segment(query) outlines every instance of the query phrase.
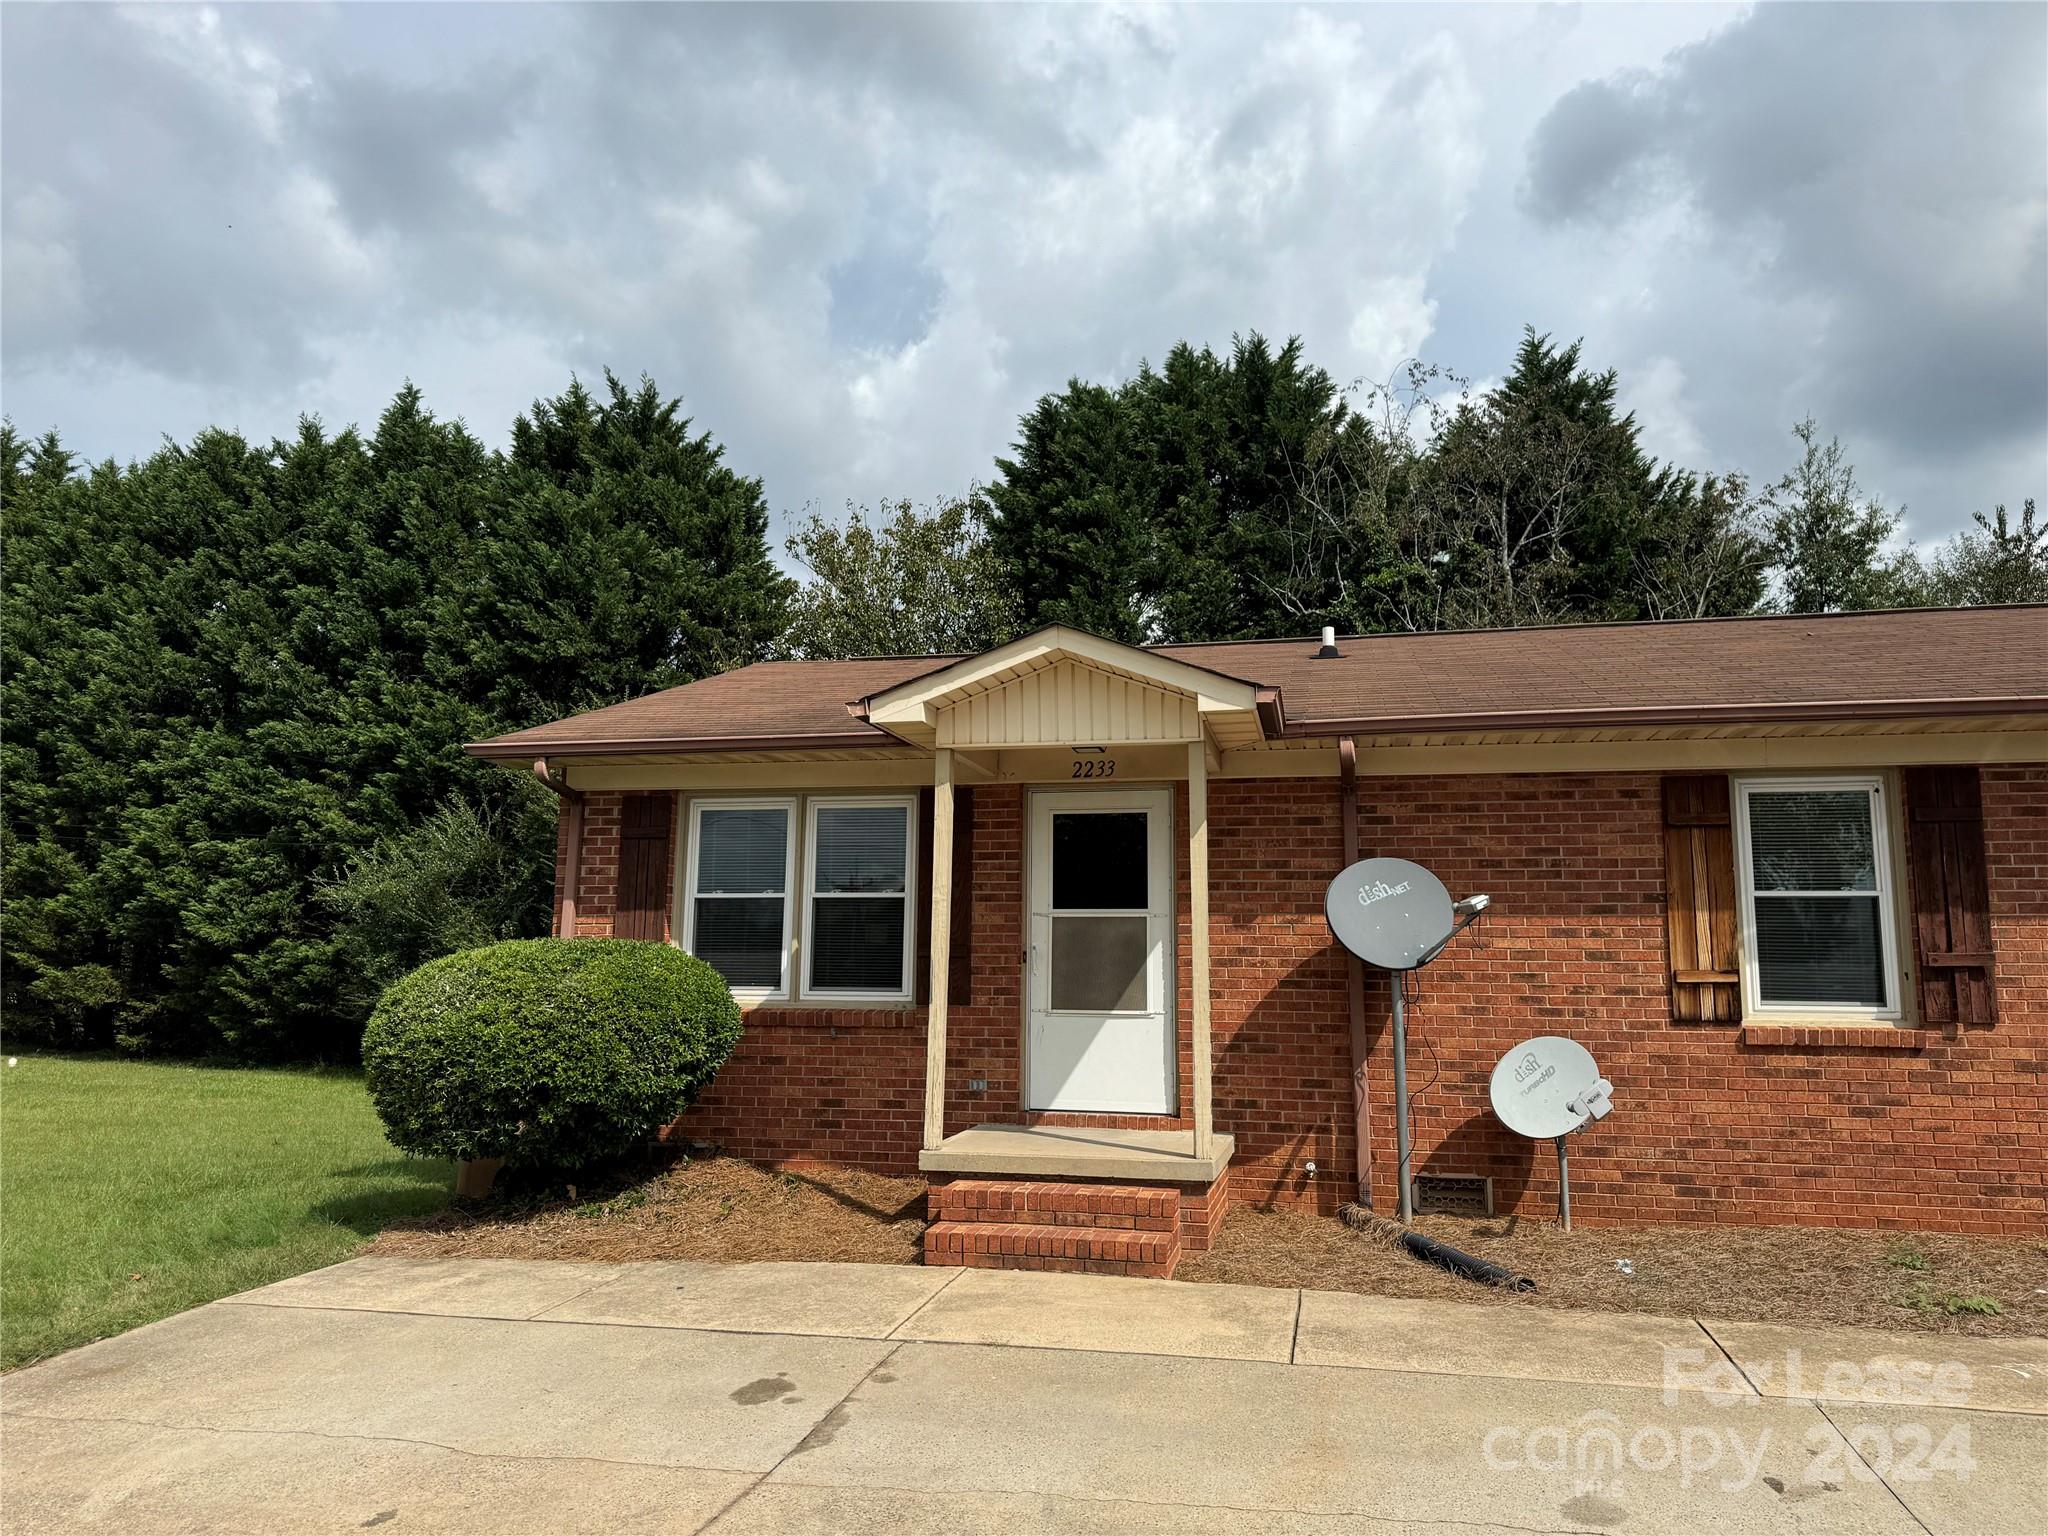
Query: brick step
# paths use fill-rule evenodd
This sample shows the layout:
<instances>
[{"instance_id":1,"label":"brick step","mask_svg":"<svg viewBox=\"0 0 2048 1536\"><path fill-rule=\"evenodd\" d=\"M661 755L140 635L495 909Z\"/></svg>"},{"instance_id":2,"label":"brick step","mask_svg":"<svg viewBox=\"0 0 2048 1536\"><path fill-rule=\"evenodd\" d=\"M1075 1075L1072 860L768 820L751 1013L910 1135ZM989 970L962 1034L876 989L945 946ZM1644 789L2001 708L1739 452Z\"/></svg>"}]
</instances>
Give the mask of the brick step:
<instances>
[{"instance_id":1,"label":"brick step","mask_svg":"<svg viewBox=\"0 0 2048 1536\"><path fill-rule=\"evenodd\" d=\"M1053 1270L1072 1272L1170 1277L1179 1259L1178 1231L1048 1225L1041 1223L981 1221L937 1221L926 1229L924 1257L926 1265Z\"/></svg>"},{"instance_id":2,"label":"brick step","mask_svg":"<svg viewBox=\"0 0 2048 1536\"><path fill-rule=\"evenodd\" d=\"M1166 1232L1178 1228L1182 1195L1176 1188L1126 1185L1096 1185L1035 1181L957 1180L931 1189L928 1202L931 1219L942 1222L989 1222L1018 1225L1089 1226Z\"/></svg>"}]
</instances>

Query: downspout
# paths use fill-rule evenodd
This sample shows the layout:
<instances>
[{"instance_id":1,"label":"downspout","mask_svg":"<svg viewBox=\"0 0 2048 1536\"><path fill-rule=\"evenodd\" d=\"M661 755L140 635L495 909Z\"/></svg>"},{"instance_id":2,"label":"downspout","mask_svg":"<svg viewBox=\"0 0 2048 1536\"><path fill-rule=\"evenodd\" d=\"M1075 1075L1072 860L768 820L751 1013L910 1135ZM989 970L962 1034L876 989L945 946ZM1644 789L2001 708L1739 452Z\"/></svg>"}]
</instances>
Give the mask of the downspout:
<instances>
[{"instance_id":1,"label":"downspout","mask_svg":"<svg viewBox=\"0 0 2048 1536\"><path fill-rule=\"evenodd\" d=\"M543 757L534 761L532 770L538 781L563 799L567 817L567 830L562 872L557 893L555 935L564 938L575 937L581 849L584 827L583 794L551 776L548 761Z\"/></svg>"},{"instance_id":2,"label":"downspout","mask_svg":"<svg viewBox=\"0 0 2048 1536\"><path fill-rule=\"evenodd\" d=\"M1357 1203L1369 1211L1372 1207L1371 1166L1372 1161L1371 1114L1368 1075L1369 1041L1367 1032L1364 963L1358 956L1346 951L1348 1005L1355 1143L1357 1150ZM1344 864L1347 868L1361 858L1355 740L1347 736L1339 740L1341 826Z\"/></svg>"}]
</instances>

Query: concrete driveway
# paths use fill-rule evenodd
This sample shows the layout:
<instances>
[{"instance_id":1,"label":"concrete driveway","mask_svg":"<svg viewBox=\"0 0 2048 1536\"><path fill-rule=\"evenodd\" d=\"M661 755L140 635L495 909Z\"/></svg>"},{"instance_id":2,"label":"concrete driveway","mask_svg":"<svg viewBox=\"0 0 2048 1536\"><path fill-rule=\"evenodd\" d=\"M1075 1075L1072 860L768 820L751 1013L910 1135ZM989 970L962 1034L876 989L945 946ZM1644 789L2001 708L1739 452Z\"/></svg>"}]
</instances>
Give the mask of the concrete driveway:
<instances>
[{"instance_id":1,"label":"concrete driveway","mask_svg":"<svg viewBox=\"0 0 2048 1536\"><path fill-rule=\"evenodd\" d=\"M1420 1530L1642 1532L2036 1533L2048 1529L2048 1340L1965 1341L1088 1277L832 1265L737 1266L362 1259L213 1304L0 1380L0 1513L7 1531L587 1531L843 1532L1328 1533Z\"/></svg>"}]
</instances>

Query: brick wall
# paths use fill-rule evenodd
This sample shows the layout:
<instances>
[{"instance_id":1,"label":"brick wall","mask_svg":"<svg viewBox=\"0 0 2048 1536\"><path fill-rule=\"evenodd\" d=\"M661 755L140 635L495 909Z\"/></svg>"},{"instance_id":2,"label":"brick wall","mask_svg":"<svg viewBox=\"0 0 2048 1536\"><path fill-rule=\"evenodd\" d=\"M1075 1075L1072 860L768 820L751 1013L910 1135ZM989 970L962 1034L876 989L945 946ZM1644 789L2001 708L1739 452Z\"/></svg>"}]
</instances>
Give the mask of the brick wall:
<instances>
[{"instance_id":1,"label":"brick wall","mask_svg":"<svg viewBox=\"0 0 2048 1536\"><path fill-rule=\"evenodd\" d=\"M1490 1115L1486 1082L1499 1055L1532 1033L1567 1033L1587 1044L1617 1087L1617 1112L1573 1141L1574 1216L1582 1221L1795 1222L2040 1233L2048 1226L2048 766L1985 768L1984 798L2000 1013L1993 1028L1906 1034L1916 1048L1761 1043L1765 1031L1671 1021L1666 983L1661 797L1657 775L1544 775L1360 780L1363 851L1409 857L1436 870L1456 895L1484 889L1494 900L1486 919L1411 983L1410 1060L1417 1173L1491 1176L1499 1209L1549 1217L1557 1197L1554 1149L1510 1135ZM1212 998L1216 1125L1238 1138L1231 1188L1238 1202L1337 1205L1355 1178L1344 965L1321 916L1322 890L1342 858L1336 781L1219 781L1211 785ZM855 1161L895 1173L914 1169L922 1112L923 1010L794 1010L755 1009L742 1048L679 1129L750 1157ZM1020 1117L1023 791L1003 785L976 789L973 992L950 1009L947 1129ZM1368 971L1375 1203L1391 1211L1395 1184L1387 978ZM616 844L617 806L591 795L579 932L608 932L615 865L599 845L605 827ZM1185 786L1175 797L1180 895L1181 1116L1174 1123L1188 1123Z\"/></svg>"},{"instance_id":2,"label":"brick wall","mask_svg":"<svg viewBox=\"0 0 2048 1536\"><path fill-rule=\"evenodd\" d=\"M672 1129L680 1137L716 1143L736 1155L758 1160L852 1162L890 1173L914 1173L922 1134L926 1009L763 1005L749 1010L743 1042L705 1095ZM993 1119L1010 1119L1019 1100L1020 943L1023 903L1022 791L1014 787L980 787L974 794L974 865L971 890L955 894L970 904L972 975L968 999L949 999L948 1131ZM988 1079L987 1091L970 1092L968 1085L977 1076Z\"/></svg>"},{"instance_id":3,"label":"brick wall","mask_svg":"<svg viewBox=\"0 0 2048 1536\"><path fill-rule=\"evenodd\" d=\"M1661 829L1656 776L1516 777L1362 782L1362 835L1368 851L1406 855L1435 869L1456 894L1484 888L1495 900L1485 921L1421 976L1410 1026L1418 1173L1491 1175L1501 1208L1548 1216L1557 1198L1554 1149L1509 1136L1487 1112L1487 1081L1497 1056L1528 1033L1565 1032L1587 1044L1617 1087L1617 1112L1572 1142L1574 1215L1590 1222L1659 1221L1827 1224L2032 1233L2048 1231L2048 771L2048 767L1986 768L1984 794L2000 1009L1998 1025L1946 1039L1933 1030L1905 1034L1919 1049L1751 1044L1738 1025L1672 1023L1664 987ZM1372 1056L1377 1199L1387 1209L1394 1195L1389 1043L1381 1030ZM1368 1013L1377 1028L1387 1012L1383 977L1374 977Z\"/></svg>"},{"instance_id":4,"label":"brick wall","mask_svg":"<svg viewBox=\"0 0 2048 1536\"><path fill-rule=\"evenodd\" d=\"M584 833L579 872L576 935L580 937L608 937L612 935L617 899L623 792L589 792L583 796ZM675 890L676 861L681 848L681 796L671 796L666 889ZM558 814L556 860L558 905L567 851L570 817L566 804ZM677 913L672 909L664 914L664 937L674 940Z\"/></svg>"}]
</instances>

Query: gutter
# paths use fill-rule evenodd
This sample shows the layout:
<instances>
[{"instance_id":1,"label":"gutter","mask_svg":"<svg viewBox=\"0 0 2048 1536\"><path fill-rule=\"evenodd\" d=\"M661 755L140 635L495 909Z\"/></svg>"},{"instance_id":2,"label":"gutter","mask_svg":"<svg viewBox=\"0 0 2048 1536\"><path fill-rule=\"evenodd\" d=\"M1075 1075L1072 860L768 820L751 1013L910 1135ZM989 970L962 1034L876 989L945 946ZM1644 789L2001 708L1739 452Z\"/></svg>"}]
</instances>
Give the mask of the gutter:
<instances>
[{"instance_id":1,"label":"gutter","mask_svg":"<svg viewBox=\"0 0 2048 1536\"><path fill-rule=\"evenodd\" d=\"M532 770L537 780L562 799L567 819L566 840L556 905L555 937L572 938L576 936L577 901L580 879L580 866L584 829L584 798L582 793L552 775L547 757L533 760Z\"/></svg>"},{"instance_id":2,"label":"gutter","mask_svg":"<svg viewBox=\"0 0 2048 1536\"><path fill-rule=\"evenodd\" d=\"M1357 1203L1368 1211L1372 1208L1371 1166L1372 1162L1371 1117L1368 1071L1370 1042L1367 1031L1364 962L1346 949L1347 987L1355 1142L1357 1151ZM1339 740L1340 802L1344 864L1347 868L1361 858L1355 742L1348 737Z\"/></svg>"},{"instance_id":3,"label":"gutter","mask_svg":"<svg viewBox=\"0 0 2048 1536\"><path fill-rule=\"evenodd\" d=\"M1289 727L1288 734L1298 736L1360 735L1468 729L1517 729L1578 726L1752 723L1862 719L1941 718L2048 711L2048 694L1941 699L1849 700L1757 704L1657 706L1616 709L1604 707L1301 720Z\"/></svg>"},{"instance_id":4,"label":"gutter","mask_svg":"<svg viewBox=\"0 0 2048 1536\"><path fill-rule=\"evenodd\" d=\"M866 732L843 732L796 735L668 738L660 737L523 741L515 737L465 744L462 750L470 756L493 761L525 761L537 748L551 757L646 753L688 754L706 752L829 749L870 746L895 746L901 743L875 727Z\"/></svg>"},{"instance_id":5,"label":"gutter","mask_svg":"<svg viewBox=\"0 0 2048 1536\"><path fill-rule=\"evenodd\" d=\"M1620 726L1758 724L1774 722L1951 718L2048 712L2048 695L1983 696L1975 698L1811 701L1767 704L1689 705L1624 708L1599 707L1289 720L1280 689L1261 685L1256 692L1257 714L1266 740L1470 730L1563 729ZM489 761L522 762L538 749L550 757L877 748L895 748L907 742L880 727L868 726L866 730L749 736L594 738L537 741L516 736L464 744L465 754ZM865 699L845 706L856 719Z\"/></svg>"}]
</instances>

